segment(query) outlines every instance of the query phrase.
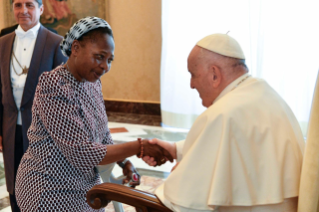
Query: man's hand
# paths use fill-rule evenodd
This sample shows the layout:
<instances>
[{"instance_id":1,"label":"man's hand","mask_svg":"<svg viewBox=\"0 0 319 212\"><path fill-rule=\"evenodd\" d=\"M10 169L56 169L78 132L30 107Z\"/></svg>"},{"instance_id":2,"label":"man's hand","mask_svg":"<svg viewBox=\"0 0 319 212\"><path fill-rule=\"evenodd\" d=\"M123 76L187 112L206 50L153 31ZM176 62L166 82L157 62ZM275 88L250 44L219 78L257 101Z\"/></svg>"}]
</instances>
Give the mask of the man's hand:
<instances>
[{"instance_id":1,"label":"man's hand","mask_svg":"<svg viewBox=\"0 0 319 212\"><path fill-rule=\"evenodd\" d=\"M3 147L2 136L0 136L0 152L3 152Z\"/></svg>"},{"instance_id":2,"label":"man's hand","mask_svg":"<svg viewBox=\"0 0 319 212\"><path fill-rule=\"evenodd\" d=\"M129 183L129 186L135 188L135 186L140 185L140 180L141 178L139 174L136 170L132 163L129 161L127 161L124 166L123 169L123 175L127 177L125 178L124 178L122 183L125 184Z\"/></svg>"},{"instance_id":3,"label":"man's hand","mask_svg":"<svg viewBox=\"0 0 319 212\"><path fill-rule=\"evenodd\" d=\"M176 153L176 147L175 143L166 142L155 138L148 141L150 142L148 143L152 144L156 144L160 146L169 152L173 159L175 159L177 158ZM167 161L165 159L165 162L161 161L161 163L157 163L159 162L153 157L145 154L146 156L143 157L143 159L148 165L152 166L161 165ZM173 160L169 160L172 162L173 162Z\"/></svg>"},{"instance_id":4,"label":"man's hand","mask_svg":"<svg viewBox=\"0 0 319 212\"><path fill-rule=\"evenodd\" d=\"M154 165L160 165L164 164L168 160L172 162L173 162L173 156L165 149L159 145L158 145L155 143L149 142L149 140L145 139L143 141L144 150L143 155L148 156L149 156L154 160L152 161L156 161L156 164Z\"/></svg>"}]
</instances>

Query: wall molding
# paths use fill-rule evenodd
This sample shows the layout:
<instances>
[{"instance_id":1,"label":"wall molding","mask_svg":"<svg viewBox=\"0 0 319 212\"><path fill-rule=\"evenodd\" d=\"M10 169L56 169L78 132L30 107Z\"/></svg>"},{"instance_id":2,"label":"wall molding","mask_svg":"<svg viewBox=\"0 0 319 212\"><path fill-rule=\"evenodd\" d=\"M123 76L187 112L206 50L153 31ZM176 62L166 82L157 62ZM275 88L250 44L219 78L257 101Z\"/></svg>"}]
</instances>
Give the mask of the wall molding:
<instances>
[{"instance_id":1,"label":"wall molding","mask_svg":"<svg viewBox=\"0 0 319 212\"><path fill-rule=\"evenodd\" d=\"M160 104L158 103L154 103L136 102L118 101L108 100L104 100L105 104L106 112L110 112L129 113L139 114L152 115L159 115L160 117L161 113Z\"/></svg>"},{"instance_id":2,"label":"wall molding","mask_svg":"<svg viewBox=\"0 0 319 212\"><path fill-rule=\"evenodd\" d=\"M125 102L140 103L155 104L160 104L160 101L156 101L142 100L133 100L129 99L131 100L125 99L116 99L108 98L104 98L104 101L110 101L121 102Z\"/></svg>"}]
</instances>

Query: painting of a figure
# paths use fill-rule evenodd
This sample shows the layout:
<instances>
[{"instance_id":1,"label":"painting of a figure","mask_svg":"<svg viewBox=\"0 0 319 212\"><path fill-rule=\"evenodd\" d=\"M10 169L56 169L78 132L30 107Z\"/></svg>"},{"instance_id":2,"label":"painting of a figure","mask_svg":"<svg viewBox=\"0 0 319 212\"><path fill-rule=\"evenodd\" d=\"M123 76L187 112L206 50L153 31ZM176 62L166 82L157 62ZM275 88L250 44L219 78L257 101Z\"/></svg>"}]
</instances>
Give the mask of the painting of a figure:
<instances>
[{"instance_id":1,"label":"painting of a figure","mask_svg":"<svg viewBox=\"0 0 319 212\"><path fill-rule=\"evenodd\" d=\"M106 17L106 11L105 0L42 0L44 7L44 12L41 17L40 21L44 26L52 28L58 31L59 35L64 35L73 24L78 20L84 17L89 16L96 16L105 19ZM8 2L5 6L6 10L6 25L9 26L15 24L14 18L12 15L12 1L5 1Z\"/></svg>"}]
</instances>

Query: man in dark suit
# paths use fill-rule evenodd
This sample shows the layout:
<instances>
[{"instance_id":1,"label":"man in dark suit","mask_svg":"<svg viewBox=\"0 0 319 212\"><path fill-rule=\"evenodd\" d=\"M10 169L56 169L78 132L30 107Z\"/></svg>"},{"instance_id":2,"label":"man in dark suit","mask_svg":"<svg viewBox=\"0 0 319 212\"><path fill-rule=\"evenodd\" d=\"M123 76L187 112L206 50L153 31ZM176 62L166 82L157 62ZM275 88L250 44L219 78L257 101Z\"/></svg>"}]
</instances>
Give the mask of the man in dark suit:
<instances>
[{"instance_id":1,"label":"man in dark suit","mask_svg":"<svg viewBox=\"0 0 319 212\"><path fill-rule=\"evenodd\" d=\"M18 24L5 28L3 28L0 32L0 37L1 37L14 31L18 28L19 24ZM46 27L47 29L56 34L58 34L56 30L52 29L53 28Z\"/></svg>"},{"instance_id":2,"label":"man in dark suit","mask_svg":"<svg viewBox=\"0 0 319 212\"><path fill-rule=\"evenodd\" d=\"M13 0L13 9L16 20L19 24L17 30L0 38L0 120L0 151L3 151L7 189L10 195L10 200L12 211L20 211L16 202L14 191L16 173L21 159L30 144L27 135L27 131L31 123L32 116L31 109L36 88L39 76L45 71L49 71L67 60L62 54L59 47L62 37L51 32L44 27L39 22L40 16L43 12L42 0Z\"/></svg>"}]
</instances>

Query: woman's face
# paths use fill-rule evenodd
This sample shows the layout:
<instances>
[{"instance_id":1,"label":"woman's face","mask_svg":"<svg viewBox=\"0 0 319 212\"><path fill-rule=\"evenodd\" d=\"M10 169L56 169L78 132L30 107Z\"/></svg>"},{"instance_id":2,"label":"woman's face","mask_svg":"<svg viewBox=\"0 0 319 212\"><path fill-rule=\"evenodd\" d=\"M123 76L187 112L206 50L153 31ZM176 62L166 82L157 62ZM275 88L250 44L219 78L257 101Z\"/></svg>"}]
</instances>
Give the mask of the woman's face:
<instances>
[{"instance_id":1,"label":"woman's face","mask_svg":"<svg viewBox=\"0 0 319 212\"><path fill-rule=\"evenodd\" d=\"M74 53L75 58L74 59L75 69L73 73L76 79L80 81L86 80L90 82L94 82L100 78L101 76L109 71L111 67L111 64L114 58L114 50L115 46L114 42L113 37L107 34L96 34L94 42L90 39L83 41L82 45L77 41L78 44L73 47L77 49ZM73 55L73 49L72 52Z\"/></svg>"}]
</instances>

